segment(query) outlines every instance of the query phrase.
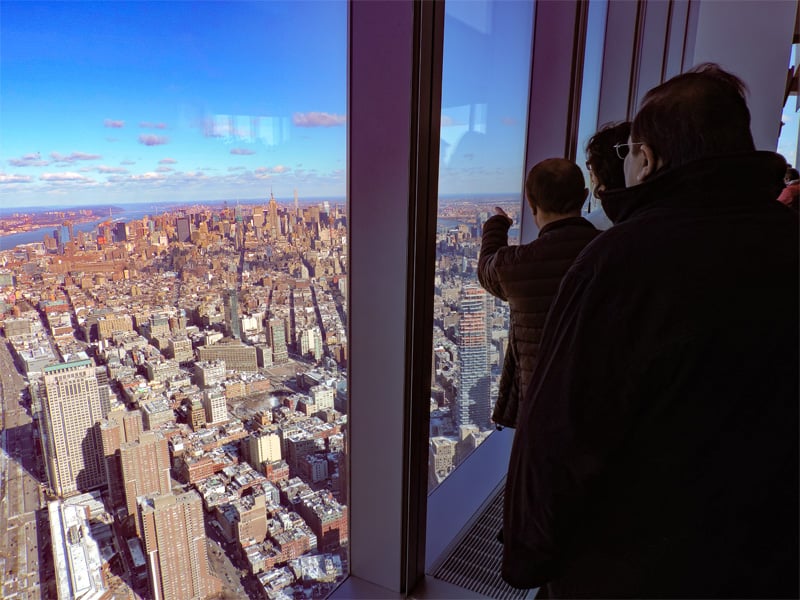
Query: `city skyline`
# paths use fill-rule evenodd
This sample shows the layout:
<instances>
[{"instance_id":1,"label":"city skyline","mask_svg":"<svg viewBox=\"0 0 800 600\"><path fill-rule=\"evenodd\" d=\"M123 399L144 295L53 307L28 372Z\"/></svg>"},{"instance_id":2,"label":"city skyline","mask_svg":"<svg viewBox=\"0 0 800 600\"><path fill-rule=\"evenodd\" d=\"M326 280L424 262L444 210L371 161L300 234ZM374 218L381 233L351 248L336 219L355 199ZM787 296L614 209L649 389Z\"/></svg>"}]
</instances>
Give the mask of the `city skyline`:
<instances>
[{"instance_id":1,"label":"city skyline","mask_svg":"<svg viewBox=\"0 0 800 600\"><path fill-rule=\"evenodd\" d=\"M222 589L228 597L260 597L292 585L286 593L298 597L329 592L346 574L348 544L346 370L348 347L346 328L347 226L337 204L289 207L274 203L249 211L234 205L183 212L169 211L62 234L65 225L35 244L0 249L0 320L7 343L0 354L5 370L1 395L3 430L0 452L5 497L0 540L3 598L19 592L50 597L92 592L167 599L203 598ZM35 515L46 505L47 518Z\"/></svg>"}]
</instances>

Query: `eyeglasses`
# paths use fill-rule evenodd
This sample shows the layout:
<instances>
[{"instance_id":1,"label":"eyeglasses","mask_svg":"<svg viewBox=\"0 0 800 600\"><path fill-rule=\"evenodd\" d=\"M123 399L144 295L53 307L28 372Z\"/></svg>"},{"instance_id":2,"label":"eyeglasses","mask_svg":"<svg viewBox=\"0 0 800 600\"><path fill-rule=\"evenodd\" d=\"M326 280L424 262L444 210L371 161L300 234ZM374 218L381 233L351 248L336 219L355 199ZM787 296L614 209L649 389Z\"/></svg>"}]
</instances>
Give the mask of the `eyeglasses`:
<instances>
[{"instance_id":1,"label":"eyeglasses","mask_svg":"<svg viewBox=\"0 0 800 600\"><path fill-rule=\"evenodd\" d=\"M619 159L624 160L630 151L630 147L636 145L643 145L643 142L631 142L629 143L618 143L613 145L614 148Z\"/></svg>"}]
</instances>

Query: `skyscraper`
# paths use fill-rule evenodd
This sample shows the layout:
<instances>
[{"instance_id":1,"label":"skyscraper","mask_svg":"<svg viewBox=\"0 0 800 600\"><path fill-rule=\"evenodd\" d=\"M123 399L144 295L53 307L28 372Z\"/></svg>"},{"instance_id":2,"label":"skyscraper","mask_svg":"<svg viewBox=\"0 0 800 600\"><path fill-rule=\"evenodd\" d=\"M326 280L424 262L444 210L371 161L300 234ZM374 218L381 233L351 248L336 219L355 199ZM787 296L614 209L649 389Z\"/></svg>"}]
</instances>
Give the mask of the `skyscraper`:
<instances>
[{"instance_id":1,"label":"skyscraper","mask_svg":"<svg viewBox=\"0 0 800 600\"><path fill-rule=\"evenodd\" d=\"M140 434L137 441L123 443L120 448L120 457L126 502L129 514L135 514L137 496L155 493L164 494L169 493L171 489L170 468L170 459L167 441L160 432L148 431Z\"/></svg>"},{"instance_id":2,"label":"skyscraper","mask_svg":"<svg viewBox=\"0 0 800 600\"><path fill-rule=\"evenodd\" d=\"M267 227L271 239L276 239L280 233L279 224L277 203L271 191L270 200L268 204Z\"/></svg>"},{"instance_id":3,"label":"skyscraper","mask_svg":"<svg viewBox=\"0 0 800 600\"><path fill-rule=\"evenodd\" d=\"M101 421L99 425L102 447L105 463L106 478L111 502L114 507L121 506L125 503L125 498L122 469L120 462L120 448L123 443L136 441L143 429L142 416L139 410L129 411L123 408L109 412L105 421Z\"/></svg>"},{"instance_id":4,"label":"skyscraper","mask_svg":"<svg viewBox=\"0 0 800 600\"><path fill-rule=\"evenodd\" d=\"M257 228L263 228L266 221L265 210L263 206L253 207L253 226Z\"/></svg>"},{"instance_id":5,"label":"skyscraper","mask_svg":"<svg viewBox=\"0 0 800 600\"><path fill-rule=\"evenodd\" d=\"M189 242L191 239L191 233L190 220L188 216L184 217L178 217L176 221L176 233L178 242Z\"/></svg>"},{"instance_id":6,"label":"skyscraper","mask_svg":"<svg viewBox=\"0 0 800 600\"><path fill-rule=\"evenodd\" d=\"M319 326L314 326L307 329L303 329L300 334L300 351L303 356L312 355L316 361L321 359L324 349L321 332Z\"/></svg>"},{"instance_id":7,"label":"skyscraper","mask_svg":"<svg viewBox=\"0 0 800 600\"><path fill-rule=\"evenodd\" d=\"M44 384L45 390L43 406L44 418L46 465L51 488L60 496L68 496L102 486L106 483L106 474L99 429L94 425L106 416L102 410L94 362L88 358L44 367Z\"/></svg>"},{"instance_id":8,"label":"skyscraper","mask_svg":"<svg viewBox=\"0 0 800 600\"><path fill-rule=\"evenodd\" d=\"M288 360L288 350L287 346L284 321L280 318L274 318L269 321L269 331L274 363L281 363Z\"/></svg>"},{"instance_id":9,"label":"skyscraper","mask_svg":"<svg viewBox=\"0 0 800 600\"><path fill-rule=\"evenodd\" d=\"M234 289L229 289L224 292L223 298L225 323L229 333L234 339L241 339L241 330L238 306L238 292Z\"/></svg>"},{"instance_id":10,"label":"skyscraper","mask_svg":"<svg viewBox=\"0 0 800 600\"><path fill-rule=\"evenodd\" d=\"M486 292L479 287L470 285L462 289L459 307L458 342L459 364L458 385L454 418L455 427L475 425L482 429L490 428L491 404L490 373L488 360L489 332L487 325L486 304Z\"/></svg>"},{"instance_id":11,"label":"skyscraper","mask_svg":"<svg viewBox=\"0 0 800 600\"><path fill-rule=\"evenodd\" d=\"M142 532L152 595L155 600L200 600L220 590L221 586L219 580L209 574L209 564L201 498L194 490L178 495L167 494L161 495L155 494L140 496L138 500L138 530Z\"/></svg>"}]
</instances>

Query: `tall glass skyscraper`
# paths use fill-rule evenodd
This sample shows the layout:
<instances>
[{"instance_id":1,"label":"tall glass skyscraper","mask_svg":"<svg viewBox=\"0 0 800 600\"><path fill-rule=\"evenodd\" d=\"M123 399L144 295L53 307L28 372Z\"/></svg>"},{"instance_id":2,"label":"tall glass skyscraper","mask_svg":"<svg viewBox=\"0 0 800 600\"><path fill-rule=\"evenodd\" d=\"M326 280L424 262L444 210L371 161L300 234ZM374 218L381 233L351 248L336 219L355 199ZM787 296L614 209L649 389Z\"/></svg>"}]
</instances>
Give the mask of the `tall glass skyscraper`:
<instances>
[{"instance_id":1,"label":"tall glass skyscraper","mask_svg":"<svg viewBox=\"0 0 800 600\"><path fill-rule=\"evenodd\" d=\"M238 295L236 289L230 289L225 291L223 298L224 300L224 314L226 325L231 336L236 339L241 339L241 330L238 306Z\"/></svg>"},{"instance_id":2,"label":"tall glass skyscraper","mask_svg":"<svg viewBox=\"0 0 800 600\"><path fill-rule=\"evenodd\" d=\"M456 427L474 425L483 430L490 427L491 407L491 391L489 361L490 330L487 325L487 294L481 287L469 285L462 288L459 307L458 345L459 359L459 370L454 423Z\"/></svg>"}]
</instances>

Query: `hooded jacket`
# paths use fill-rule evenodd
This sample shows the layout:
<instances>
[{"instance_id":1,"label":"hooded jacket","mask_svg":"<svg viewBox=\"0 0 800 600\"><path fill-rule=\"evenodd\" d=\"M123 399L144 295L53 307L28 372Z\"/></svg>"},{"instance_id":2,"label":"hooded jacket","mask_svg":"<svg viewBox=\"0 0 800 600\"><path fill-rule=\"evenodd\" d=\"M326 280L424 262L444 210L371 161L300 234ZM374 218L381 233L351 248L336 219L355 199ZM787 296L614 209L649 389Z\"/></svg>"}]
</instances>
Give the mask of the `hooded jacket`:
<instances>
[{"instance_id":1,"label":"hooded jacket","mask_svg":"<svg viewBox=\"0 0 800 600\"><path fill-rule=\"evenodd\" d=\"M545 328L538 363L519 416L505 491L503 578L516 587L544 586L547 597L639 598L798 597L798 360L798 218L795 212L775 201L786 163L775 153L756 152L745 155L699 160L664 172L637 186L607 193L602 204L616 225L585 249L566 275Z\"/></svg>"},{"instance_id":2,"label":"hooded jacket","mask_svg":"<svg viewBox=\"0 0 800 600\"><path fill-rule=\"evenodd\" d=\"M558 289L561 279L576 257L600 232L583 217L569 217L546 224L535 241L517 246L508 246L509 219L497 214L484 223L478 267L478 280L489 293L509 303L510 315L509 339L499 386L498 398L491 418L497 425L515 427L520 398L529 383L538 352L541 335L550 305Z\"/></svg>"}]
</instances>

